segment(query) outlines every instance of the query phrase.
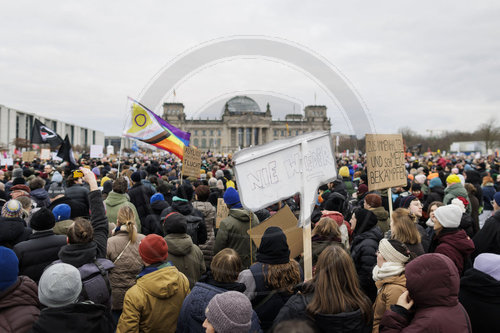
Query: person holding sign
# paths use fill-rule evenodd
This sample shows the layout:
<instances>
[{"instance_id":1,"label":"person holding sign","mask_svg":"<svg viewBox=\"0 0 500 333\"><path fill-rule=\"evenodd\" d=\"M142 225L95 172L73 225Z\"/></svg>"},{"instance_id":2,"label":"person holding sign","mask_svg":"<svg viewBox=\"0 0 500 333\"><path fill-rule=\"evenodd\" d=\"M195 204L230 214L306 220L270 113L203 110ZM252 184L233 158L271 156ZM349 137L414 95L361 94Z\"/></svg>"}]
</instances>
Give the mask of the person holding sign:
<instances>
[{"instance_id":1,"label":"person holding sign","mask_svg":"<svg viewBox=\"0 0 500 333\"><path fill-rule=\"evenodd\" d=\"M216 236L214 248L214 254L216 254L224 248L231 248L235 250L241 258L243 267L248 268L255 260L255 245L246 231L258 225L259 221L257 217L253 212L243 209L239 196L238 191L231 187L226 190L224 197L224 201L229 209L229 216L221 221L219 229Z\"/></svg>"}]
</instances>

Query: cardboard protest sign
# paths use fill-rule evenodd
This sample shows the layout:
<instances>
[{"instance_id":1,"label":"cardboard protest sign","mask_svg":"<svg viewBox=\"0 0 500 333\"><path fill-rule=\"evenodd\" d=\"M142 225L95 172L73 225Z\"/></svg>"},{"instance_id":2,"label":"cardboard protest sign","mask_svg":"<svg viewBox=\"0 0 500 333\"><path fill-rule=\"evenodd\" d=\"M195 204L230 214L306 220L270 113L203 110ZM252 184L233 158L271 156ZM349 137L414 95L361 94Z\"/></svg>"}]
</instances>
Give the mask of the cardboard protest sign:
<instances>
[{"instance_id":1,"label":"cardboard protest sign","mask_svg":"<svg viewBox=\"0 0 500 333\"><path fill-rule=\"evenodd\" d=\"M407 179L405 167L405 159L402 134L367 134L365 139L367 156L366 160L367 164L367 174L369 191L407 185Z\"/></svg>"},{"instance_id":2,"label":"cardboard protest sign","mask_svg":"<svg viewBox=\"0 0 500 333\"><path fill-rule=\"evenodd\" d=\"M184 150L182 166L182 174L186 176L190 176L194 177L199 178L200 174L201 164L201 153L198 149L191 147L186 147L185 145Z\"/></svg>"},{"instance_id":3,"label":"cardboard protest sign","mask_svg":"<svg viewBox=\"0 0 500 333\"><path fill-rule=\"evenodd\" d=\"M90 158L101 158L104 156L103 151L103 146L101 145L91 145L90 150Z\"/></svg>"},{"instance_id":4,"label":"cardboard protest sign","mask_svg":"<svg viewBox=\"0 0 500 333\"><path fill-rule=\"evenodd\" d=\"M218 198L216 214L216 228L218 229L220 225L220 222L227 217L229 213L229 209L225 203L223 198Z\"/></svg>"},{"instance_id":5,"label":"cardboard protest sign","mask_svg":"<svg viewBox=\"0 0 500 333\"><path fill-rule=\"evenodd\" d=\"M22 160L24 161L33 162L36 157L36 151L27 151L22 153Z\"/></svg>"},{"instance_id":6,"label":"cardboard protest sign","mask_svg":"<svg viewBox=\"0 0 500 333\"><path fill-rule=\"evenodd\" d=\"M247 231L257 247L259 247L261 242L262 237L266 229L272 226L280 227L286 235L288 244L290 251L290 258L294 258L301 254L303 250L302 233L302 229L297 226L297 219L289 207L286 204L285 207L259 225Z\"/></svg>"},{"instance_id":7,"label":"cardboard protest sign","mask_svg":"<svg viewBox=\"0 0 500 333\"><path fill-rule=\"evenodd\" d=\"M282 140L279 140L263 145L245 149L236 153L234 157L235 165L234 169L242 203L245 208L254 211L264 208L272 204L290 197L297 193L301 193L301 212L300 225L310 224L310 217L319 186L335 179L337 175L336 166L330 135L328 132L314 132Z\"/></svg>"},{"instance_id":8,"label":"cardboard protest sign","mask_svg":"<svg viewBox=\"0 0 500 333\"><path fill-rule=\"evenodd\" d=\"M40 159L41 158L43 160L47 160L51 159L51 154L50 149L41 149Z\"/></svg>"}]
</instances>

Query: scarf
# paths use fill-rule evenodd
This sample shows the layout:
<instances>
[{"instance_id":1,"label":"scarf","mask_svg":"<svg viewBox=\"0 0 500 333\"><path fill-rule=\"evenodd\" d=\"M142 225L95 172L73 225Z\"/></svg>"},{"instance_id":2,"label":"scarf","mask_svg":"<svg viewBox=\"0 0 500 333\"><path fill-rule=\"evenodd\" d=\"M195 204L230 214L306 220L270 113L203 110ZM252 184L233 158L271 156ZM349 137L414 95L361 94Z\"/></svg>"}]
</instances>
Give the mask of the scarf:
<instances>
[{"instance_id":1,"label":"scarf","mask_svg":"<svg viewBox=\"0 0 500 333\"><path fill-rule=\"evenodd\" d=\"M384 262L381 268L377 265L373 268L372 275L374 281L377 281L382 280L386 278L399 275L404 272L405 268L404 264L400 263L390 262Z\"/></svg>"}]
</instances>

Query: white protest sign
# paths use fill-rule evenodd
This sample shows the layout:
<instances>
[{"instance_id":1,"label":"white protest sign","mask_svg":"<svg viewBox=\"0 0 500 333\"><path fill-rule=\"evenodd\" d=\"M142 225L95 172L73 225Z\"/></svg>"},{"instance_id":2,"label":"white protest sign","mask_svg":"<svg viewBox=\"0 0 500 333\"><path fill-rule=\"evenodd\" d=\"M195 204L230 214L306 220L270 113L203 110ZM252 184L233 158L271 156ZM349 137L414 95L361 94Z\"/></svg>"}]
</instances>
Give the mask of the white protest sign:
<instances>
[{"instance_id":1,"label":"white protest sign","mask_svg":"<svg viewBox=\"0 0 500 333\"><path fill-rule=\"evenodd\" d=\"M104 156L103 153L103 146L101 145L91 145L90 150L90 158L101 158Z\"/></svg>"},{"instance_id":2,"label":"white protest sign","mask_svg":"<svg viewBox=\"0 0 500 333\"><path fill-rule=\"evenodd\" d=\"M59 157L57 156L57 152L52 152L51 154L53 162L54 161L64 161Z\"/></svg>"},{"instance_id":3,"label":"white protest sign","mask_svg":"<svg viewBox=\"0 0 500 333\"><path fill-rule=\"evenodd\" d=\"M110 145L109 144L106 148L107 153L108 157L109 155L113 155L114 153L114 146Z\"/></svg>"},{"instance_id":4,"label":"white protest sign","mask_svg":"<svg viewBox=\"0 0 500 333\"><path fill-rule=\"evenodd\" d=\"M290 197L297 193L301 194L301 212L299 226L310 225L310 217L319 186L336 178L337 174L333 148L329 132L313 132L298 136L271 142L267 144L242 150L234 154L234 169L241 201L245 208L253 211L261 209L279 201Z\"/></svg>"},{"instance_id":5,"label":"white protest sign","mask_svg":"<svg viewBox=\"0 0 500 333\"><path fill-rule=\"evenodd\" d=\"M12 166L13 164L13 158L1 158L0 163L1 166Z\"/></svg>"},{"instance_id":6,"label":"white protest sign","mask_svg":"<svg viewBox=\"0 0 500 333\"><path fill-rule=\"evenodd\" d=\"M41 149L40 159L41 158L43 160L49 160L51 158L51 154L50 149Z\"/></svg>"}]
</instances>

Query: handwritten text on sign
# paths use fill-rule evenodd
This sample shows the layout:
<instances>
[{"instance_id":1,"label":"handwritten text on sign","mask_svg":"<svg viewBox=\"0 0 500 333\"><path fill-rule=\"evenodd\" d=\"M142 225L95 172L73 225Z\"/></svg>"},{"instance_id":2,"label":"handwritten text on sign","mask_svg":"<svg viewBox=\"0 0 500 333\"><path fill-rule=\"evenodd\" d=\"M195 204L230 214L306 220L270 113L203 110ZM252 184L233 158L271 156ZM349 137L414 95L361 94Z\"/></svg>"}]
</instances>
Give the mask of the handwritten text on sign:
<instances>
[{"instance_id":1,"label":"handwritten text on sign","mask_svg":"<svg viewBox=\"0 0 500 333\"><path fill-rule=\"evenodd\" d=\"M201 162L201 153L198 149L190 147L184 147L183 163L182 168L182 174L186 176L190 176L198 178L200 174Z\"/></svg>"},{"instance_id":2,"label":"handwritten text on sign","mask_svg":"<svg viewBox=\"0 0 500 333\"><path fill-rule=\"evenodd\" d=\"M366 141L368 186L370 191L392 187L406 185L407 180L406 176L402 134L366 134Z\"/></svg>"},{"instance_id":3,"label":"handwritten text on sign","mask_svg":"<svg viewBox=\"0 0 500 333\"><path fill-rule=\"evenodd\" d=\"M315 132L283 140L276 141L260 146L243 150L235 154L235 171L242 204L248 209L257 210L289 197L297 193L301 193L301 202L305 204L301 212L305 218L301 218L301 223L308 223L304 220L310 218L308 203L314 204L317 188L322 184L336 178L336 166L329 133Z\"/></svg>"}]
</instances>

